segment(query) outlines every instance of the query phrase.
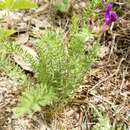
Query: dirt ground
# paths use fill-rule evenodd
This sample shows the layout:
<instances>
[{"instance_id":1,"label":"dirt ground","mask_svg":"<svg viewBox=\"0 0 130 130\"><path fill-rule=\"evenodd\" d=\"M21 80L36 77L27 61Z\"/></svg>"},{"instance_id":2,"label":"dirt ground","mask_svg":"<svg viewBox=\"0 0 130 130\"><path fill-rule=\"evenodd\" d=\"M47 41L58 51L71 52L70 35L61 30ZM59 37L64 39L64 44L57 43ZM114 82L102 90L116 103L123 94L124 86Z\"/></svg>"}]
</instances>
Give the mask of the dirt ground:
<instances>
[{"instance_id":1,"label":"dirt ground","mask_svg":"<svg viewBox=\"0 0 130 130\"><path fill-rule=\"evenodd\" d=\"M106 112L110 119L113 125L119 124L126 124L129 129L130 129L130 72L130 10L128 5L124 5L129 10L120 19L113 27L112 31L107 32L103 34L100 41L101 47L101 52L99 56L98 60L92 67L89 74L87 74L83 83L77 91L73 99L72 103L64 107L64 110L60 110L56 113L49 119L48 113L44 110L31 116L20 118L16 118L13 109L16 105L18 101L19 94L21 94L21 88L20 84L16 80L9 77L8 75L0 74L0 130L58 130L62 129L69 130L90 130L93 125L94 120L93 116L93 112L91 109L91 105L95 106L100 109L100 108ZM53 27L51 26L59 27L65 25L67 26L69 19L69 15L62 18L55 13L51 13L52 10L47 2L42 1L41 6L37 10L31 11L22 11L10 14L10 17L5 17L1 23L2 27L10 28L12 27L18 30L18 34L12 38L19 42L22 44L29 46L35 45L44 30ZM76 1L74 5L75 12L79 10L85 6L86 2L84 1ZM4 11L0 11L1 18Z\"/></svg>"}]
</instances>

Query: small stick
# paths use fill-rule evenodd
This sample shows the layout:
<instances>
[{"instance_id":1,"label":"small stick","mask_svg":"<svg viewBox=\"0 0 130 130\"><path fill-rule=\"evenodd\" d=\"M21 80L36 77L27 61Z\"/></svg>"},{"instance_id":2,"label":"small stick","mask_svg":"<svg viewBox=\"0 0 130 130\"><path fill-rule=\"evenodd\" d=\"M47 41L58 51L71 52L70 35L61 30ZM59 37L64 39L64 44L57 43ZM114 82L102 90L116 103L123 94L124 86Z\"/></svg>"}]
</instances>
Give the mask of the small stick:
<instances>
[{"instance_id":1,"label":"small stick","mask_svg":"<svg viewBox=\"0 0 130 130\"><path fill-rule=\"evenodd\" d=\"M117 74L123 61L124 61L124 59L123 57L120 61L116 71L112 74L99 82L95 85L89 90L87 91L89 92L93 90L97 87L102 83L113 77L113 76Z\"/></svg>"}]
</instances>

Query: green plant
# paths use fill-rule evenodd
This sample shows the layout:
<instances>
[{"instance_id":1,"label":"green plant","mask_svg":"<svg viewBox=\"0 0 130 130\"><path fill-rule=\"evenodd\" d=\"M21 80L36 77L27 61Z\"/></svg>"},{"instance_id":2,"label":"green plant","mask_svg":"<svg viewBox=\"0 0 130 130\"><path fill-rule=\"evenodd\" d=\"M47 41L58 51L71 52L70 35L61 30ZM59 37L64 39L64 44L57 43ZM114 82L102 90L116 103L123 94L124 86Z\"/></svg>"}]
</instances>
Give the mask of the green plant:
<instances>
[{"instance_id":1,"label":"green plant","mask_svg":"<svg viewBox=\"0 0 130 130\"><path fill-rule=\"evenodd\" d=\"M23 84L22 85L27 81L27 77L19 66L15 64L14 60L12 58L14 53L15 54L20 55L20 57L22 53L23 57L27 57L26 51L25 53L21 48L20 48L18 44L14 43L6 42L1 42L0 45L0 49L1 47L0 52L0 72L2 72L2 73L7 75L11 78L14 78L19 81L19 83Z\"/></svg>"},{"instance_id":2,"label":"green plant","mask_svg":"<svg viewBox=\"0 0 130 130\"><path fill-rule=\"evenodd\" d=\"M17 31L13 30L15 29L8 29L0 28L0 41L4 41L5 40Z\"/></svg>"},{"instance_id":3,"label":"green plant","mask_svg":"<svg viewBox=\"0 0 130 130\"><path fill-rule=\"evenodd\" d=\"M60 102L65 100L67 97L71 96L73 92L81 83L86 73L94 62L96 60L99 47L99 44L95 42L93 45L92 49L89 50L87 56L85 53L85 48L84 50L86 40L87 40L94 35L86 28L80 29L79 26L79 21L78 17L73 17L72 22L72 30L70 34L69 39L67 39L65 43L64 38L64 33L59 31L55 32L54 31L50 31L45 34L44 35L39 43L37 48L39 57L38 61L33 61L32 63L34 67L35 71L35 76L37 80L38 85L35 86L35 84L26 91L25 92L22 97L21 102L16 109L16 112L19 117L19 115L23 115L26 113L37 112L35 111L40 110L41 106L44 106L56 103L60 103Z\"/></svg>"},{"instance_id":4,"label":"green plant","mask_svg":"<svg viewBox=\"0 0 130 130\"><path fill-rule=\"evenodd\" d=\"M94 125L93 130L112 130L112 128L109 117L105 114L102 114L102 113L98 111L97 113L96 111L97 119L98 117L98 122Z\"/></svg>"},{"instance_id":5,"label":"green plant","mask_svg":"<svg viewBox=\"0 0 130 130\"><path fill-rule=\"evenodd\" d=\"M14 11L12 10L25 9L36 8L37 6L35 3L30 0L5 0L1 2L0 3L0 9L4 9Z\"/></svg>"},{"instance_id":6,"label":"green plant","mask_svg":"<svg viewBox=\"0 0 130 130\"><path fill-rule=\"evenodd\" d=\"M21 100L22 100L21 104L14 110L17 111L17 115L21 116L25 114L25 112L29 114L33 114L31 113L34 112L41 110L41 106L51 105L53 100L57 100L55 99L57 98L53 90L53 88L49 88L49 91L48 89L48 85L47 87L45 83L44 85L42 84L39 84L35 85L35 88L32 87L31 89L27 89L25 93L23 93L23 96Z\"/></svg>"},{"instance_id":7,"label":"green plant","mask_svg":"<svg viewBox=\"0 0 130 130\"><path fill-rule=\"evenodd\" d=\"M70 6L70 4L71 0L56 0L55 4L54 2L56 9L57 10L64 13L65 12L67 12Z\"/></svg>"},{"instance_id":8,"label":"green plant","mask_svg":"<svg viewBox=\"0 0 130 130\"><path fill-rule=\"evenodd\" d=\"M87 19L90 18L91 17L92 18L96 18L99 14L100 16L100 14L96 12L97 8L103 7L102 6L102 0L89 0L88 4L85 10L84 11L83 16L85 20L89 20Z\"/></svg>"},{"instance_id":9,"label":"green plant","mask_svg":"<svg viewBox=\"0 0 130 130\"><path fill-rule=\"evenodd\" d=\"M96 121L93 126L92 129L93 130L127 130L127 127L125 123L121 122L120 123L118 122L119 123L114 122L114 124L112 123L109 117L110 116L105 113L107 112L104 112L100 107L100 109L95 106L91 104L91 109L93 113L95 121Z\"/></svg>"},{"instance_id":10,"label":"green plant","mask_svg":"<svg viewBox=\"0 0 130 130\"><path fill-rule=\"evenodd\" d=\"M127 126L123 123L122 122L119 127L118 125L115 127L112 126L109 118L108 115L107 116L104 112L103 114L99 112L98 113L97 117L98 115L98 122L94 125L92 130L127 130Z\"/></svg>"}]
</instances>

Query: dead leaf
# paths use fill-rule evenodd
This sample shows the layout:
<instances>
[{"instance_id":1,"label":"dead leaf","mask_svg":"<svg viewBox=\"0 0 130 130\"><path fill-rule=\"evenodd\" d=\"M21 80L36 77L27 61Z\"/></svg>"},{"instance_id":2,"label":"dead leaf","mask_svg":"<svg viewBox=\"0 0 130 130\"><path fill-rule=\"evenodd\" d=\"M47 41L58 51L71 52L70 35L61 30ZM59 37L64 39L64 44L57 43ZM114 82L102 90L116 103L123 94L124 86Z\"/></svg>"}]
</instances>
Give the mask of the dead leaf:
<instances>
[{"instance_id":1,"label":"dead leaf","mask_svg":"<svg viewBox=\"0 0 130 130\"><path fill-rule=\"evenodd\" d=\"M36 61L38 56L35 50L30 47L29 47L25 45L21 45L21 48L28 53L29 53Z\"/></svg>"},{"instance_id":2,"label":"dead leaf","mask_svg":"<svg viewBox=\"0 0 130 130\"><path fill-rule=\"evenodd\" d=\"M50 27L51 27L51 26L47 18L48 17L42 17L38 19L34 19L34 17L31 21L31 24L38 28L44 29Z\"/></svg>"},{"instance_id":3,"label":"dead leaf","mask_svg":"<svg viewBox=\"0 0 130 130\"><path fill-rule=\"evenodd\" d=\"M32 27L32 33L31 31L30 36L31 36L35 38L41 38L43 34L43 30L40 29L36 27ZM30 38L31 38L32 37L30 37Z\"/></svg>"},{"instance_id":4,"label":"dead leaf","mask_svg":"<svg viewBox=\"0 0 130 130\"><path fill-rule=\"evenodd\" d=\"M38 15L42 14L47 11L48 11L49 4L47 2L47 4L40 6L35 12L36 15Z\"/></svg>"},{"instance_id":5,"label":"dead leaf","mask_svg":"<svg viewBox=\"0 0 130 130\"><path fill-rule=\"evenodd\" d=\"M21 20L23 16L23 14L18 12L16 13L9 12L11 13L8 15L7 16L5 19L6 22L8 27L12 28L17 25L17 23L21 22Z\"/></svg>"},{"instance_id":6,"label":"dead leaf","mask_svg":"<svg viewBox=\"0 0 130 130\"><path fill-rule=\"evenodd\" d=\"M28 45L36 45L39 41L39 39L35 37L30 37L28 43Z\"/></svg>"},{"instance_id":7,"label":"dead leaf","mask_svg":"<svg viewBox=\"0 0 130 130\"><path fill-rule=\"evenodd\" d=\"M26 63L23 58L14 54L13 57L13 58L15 62L16 63L24 70L29 72L33 72L34 74L34 71L31 64L30 63Z\"/></svg>"},{"instance_id":8,"label":"dead leaf","mask_svg":"<svg viewBox=\"0 0 130 130\"><path fill-rule=\"evenodd\" d=\"M21 22L23 23L18 23L17 28L18 32L20 33L21 32L26 32L28 29L28 27L27 23L25 23Z\"/></svg>"},{"instance_id":9,"label":"dead leaf","mask_svg":"<svg viewBox=\"0 0 130 130\"><path fill-rule=\"evenodd\" d=\"M16 38L16 41L19 43L23 44L27 43L27 42L29 38L29 34L27 33L22 33L24 34L19 34L18 38Z\"/></svg>"},{"instance_id":10,"label":"dead leaf","mask_svg":"<svg viewBox=\"0 0 130 130\"><path fill-rule=\"evenodd\" d=\"M105 57L109 52L109 47L105 46L101 46L99 56L101 58Z\"/></svg>"}]
</instances>

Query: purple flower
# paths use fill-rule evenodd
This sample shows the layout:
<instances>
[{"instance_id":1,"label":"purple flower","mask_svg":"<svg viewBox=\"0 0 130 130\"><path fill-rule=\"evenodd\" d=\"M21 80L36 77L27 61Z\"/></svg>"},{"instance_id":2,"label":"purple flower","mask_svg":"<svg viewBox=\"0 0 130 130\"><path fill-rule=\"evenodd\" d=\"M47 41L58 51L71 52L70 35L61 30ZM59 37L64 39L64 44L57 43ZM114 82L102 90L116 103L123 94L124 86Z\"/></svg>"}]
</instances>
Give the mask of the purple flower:
<instances>
[{"instance_id":1,"label":"purple flower","mask_svg":"<svg viewBox=\"0 0 130 130\"><path fill-rule=\"evenodd\" d=\"M110 3L107 7L105 13L105 21L107 25L111 25L113 23L111 22L115 22L118 18L118 14L117 16L116 11L115 13L112 9L112 4Z\"/></svg>"}]
</instances>

